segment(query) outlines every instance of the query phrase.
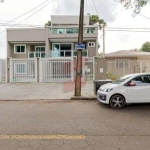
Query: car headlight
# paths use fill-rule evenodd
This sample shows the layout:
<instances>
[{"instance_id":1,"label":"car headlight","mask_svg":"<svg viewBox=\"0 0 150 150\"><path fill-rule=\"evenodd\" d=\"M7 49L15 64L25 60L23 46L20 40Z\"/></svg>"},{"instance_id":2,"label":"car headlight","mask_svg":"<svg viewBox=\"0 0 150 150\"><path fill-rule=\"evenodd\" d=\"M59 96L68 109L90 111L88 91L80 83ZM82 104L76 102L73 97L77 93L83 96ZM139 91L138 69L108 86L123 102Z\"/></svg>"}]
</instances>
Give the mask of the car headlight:
<instances>
[{"instance_id":1,"label":"car headlight","mask_svg":"<svg viewBox=\"0 0 150 150\"><path fill-rule=\"evenodd\" d=\"M104 92L109 92L113 90L113 88L109 88L107 89L103 89Z\"/></svg>"}]
</instances>

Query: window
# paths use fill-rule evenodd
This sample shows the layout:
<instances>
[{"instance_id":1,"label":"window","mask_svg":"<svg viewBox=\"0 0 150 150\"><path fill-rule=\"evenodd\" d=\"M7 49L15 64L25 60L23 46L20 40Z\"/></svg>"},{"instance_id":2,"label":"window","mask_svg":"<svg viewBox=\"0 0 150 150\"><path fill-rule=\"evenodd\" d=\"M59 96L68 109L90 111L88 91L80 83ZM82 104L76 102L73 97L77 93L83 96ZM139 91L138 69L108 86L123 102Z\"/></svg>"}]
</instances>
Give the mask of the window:
<instances>
[{"instance_id":1,"label":"window","mask_svg":"<svg viewBox=\"0 0 150 150\"><path fill-rule=\"evenodd\" d=\"M72 33L78 33L79 31L79 29L77 28L69 28L71 29L66 29L66 32L67 34Z\"/></svg>"},{"instance_id":2,"label":"window","mask_svg":"<svg viewBox=\"0 0 150 150\"><path fill-rule=\"evenodd\" d=\"M89 42L88 45L88 47L95 47L95 42Z\"/></svg>"},{"instance_id":3,"label":"window","mask_svg":"<svg viewBox=\"0 0 150 150\"><path fill-rule=\"evenodd\" d=\"M127 59L117 59L116 62L116 68L129 68L129 60Z\"/></svg>"},{"instance_id":4,"label":"window","mask_svg":"<svg viewBox=\"0 0 150 150\"><path fill-rule=\"evenodd\" d=\"M36 54L35 57L45 58L45 46L36 46L35 49Z\"/></svg>"},{"instance_id":5,"label":"window","mask_svg":"<svg viewBox=\"0 0 150 150\"><path fill-rule=\"evenodd\" d=\"M139 86L150 85L150 75L142 75L144 76L139 76L131 80L130 82L132 82L136 84L136 86Z\"/></svg>"},{"instance_id":6,"label":"window","mask_svg":"<svg viewBox=\"0 0 150 150\"><path fill-rule=\"evenodd\" d=\"M27 72L27 64L25 63L14 63L14 73L17 74L26 74Z\"/></svg>"},{"instance_id":7,"label":"window","mask_svg":"<svg viewBox=\"0 0 150 150\"><path fill-rule=\"evenodd\" d=\"M50 33L53 34L63 34L63 30L65 29L58 29L52 28L54 29L50 29Z\"/></svg>"},{"instance_id":8,"label":"window","mask_svg":"<svg viewBox=\"0 0 150 150\"><path fill-rule=\"evenodd\" d=\"M17 53L21 54L22 53L26 53L26 45L14 45L14 53L16 53L17 55Z\"/></svg>"}]
</instances>

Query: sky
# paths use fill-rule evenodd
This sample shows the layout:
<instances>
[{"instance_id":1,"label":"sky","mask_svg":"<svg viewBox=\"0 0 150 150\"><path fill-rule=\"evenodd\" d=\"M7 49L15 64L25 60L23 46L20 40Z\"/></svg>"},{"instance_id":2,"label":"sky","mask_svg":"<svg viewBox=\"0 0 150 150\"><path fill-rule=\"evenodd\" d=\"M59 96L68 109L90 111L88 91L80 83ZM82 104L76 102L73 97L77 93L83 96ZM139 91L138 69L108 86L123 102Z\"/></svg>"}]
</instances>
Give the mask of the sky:
<instances>
[{"instance_id":1,"label":"sky","mask_svg":"<svg viewBox=\"0 0 150 150\"><path fill-rule=\"evenodd\" d=\"M14 26L13 24L21 23L23 24L42 25L46 23L50 19L50 15L79 15L80 0L49 0L45 3L33 11L19 18L12 22L9 22L6 27L6 21L9 21L19 16L35 7L40 4L46 1L42 0L24 0L26 1L20 0L4 0L4 2L0 4L0 25L5 24L5 26L0 26L0 58L5 58L6 56L6 29ZM105 20L107 27L123 27L138 28L150 27L150 20L138 15L134 17L132 15L134 10L127 10L119 3L114 0L94 0L98 13L99 17ZM107 31L107 28L106 29L105 45L106 49L105 52L108 53L120 50L130 50L136 48L140 49L143 43L150 40L149 32L140 33L134 32L126 32L114 31L116 32ZM91 0L85 0L85 14L89 13L97 15L97 13ZM150 18L150 6L149 4L141 9L141 14L149 18ZM101 52L103 51L102 38L102 31L99 31L99 39L100 47L99 51ZM30 17L30 15L40 9L41 10ZM43 6L47 6L42 9ZM30 18L26 19L27 17Z\"/></svg>"}]
</instances>

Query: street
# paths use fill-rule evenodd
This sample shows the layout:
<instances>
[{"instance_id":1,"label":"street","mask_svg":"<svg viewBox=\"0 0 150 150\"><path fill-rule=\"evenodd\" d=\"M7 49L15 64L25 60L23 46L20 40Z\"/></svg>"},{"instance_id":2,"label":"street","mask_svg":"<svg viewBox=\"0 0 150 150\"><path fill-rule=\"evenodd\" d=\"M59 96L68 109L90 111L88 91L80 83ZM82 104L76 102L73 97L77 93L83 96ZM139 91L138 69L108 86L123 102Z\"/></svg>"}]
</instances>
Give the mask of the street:
<instances>
[{"instance_id":1,"label":"street","mask_svg":"<svg viewBox=\"0 0 150 150\"><path fill-rule=\"evenodd\" d=\"M134 105L127 106L122 110L112 110L109 106L101 104L97 101L94 100L92 101L55 100L56 101L50 100L52 101L0 101L0 150L150 150L150 104Z\"/></svg>"}]
</instances>

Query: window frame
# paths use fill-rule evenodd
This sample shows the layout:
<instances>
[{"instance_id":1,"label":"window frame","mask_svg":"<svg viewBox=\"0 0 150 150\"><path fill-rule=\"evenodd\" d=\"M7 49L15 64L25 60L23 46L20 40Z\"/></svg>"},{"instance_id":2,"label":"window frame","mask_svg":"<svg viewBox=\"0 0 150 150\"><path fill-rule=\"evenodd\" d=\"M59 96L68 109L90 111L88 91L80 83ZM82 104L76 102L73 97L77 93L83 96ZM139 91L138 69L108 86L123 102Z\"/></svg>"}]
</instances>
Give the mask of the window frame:
<instances>
[{"instance_id":1,"label":"window frame","mask_svg":"<svg viewBox=\"0 0 150 150\"><path fill-rule=\"evenodd\" d=\"M130 68L130 59L115 59L115 68L119 69L123 69L123 67L117 67L117 61L120 60L120 61L127 60L128 64L128 66L124 68L127 69L125 68Z\"/></svg>"},{"instance_id":2,"label":"window frame","mask_svg":"<svg viewBox=\"0 0 150 150\"><path fill-rule=\"evenodd\" d=\"M26 54L26 44L14 44L14 54ZM25 46L25 52L16 52L16 46L20 46L21 48L21 46Z\"/></svg>"},{"instance_id":3,"label":"window frame","mask_svg":"<svg viewBox=\"0 0 150 150\"><path fill-rule=\"evenodd\" d=\"M125 84L125 86L129 86L130 87L128 84L136 78L139 77L149 76L150 78L150 74L145 74L147 75L139 75L133 78ZM149 84L144 84L146 85L142 84L144 85L140 84L142 85L137 85L134 87L141 86L150 86L150 82ZM140 83L145 83L143 81Z\"/></svg>"},{"instance_id":4,"label":"window frame","mask_svg":"<svg viewBox=\"0 0 150 150\"><path fill-rule=\"evenodd\" d=\"M27 68L27 63L14 63L14 74L23 75L27 74ZM24 73L18 73L16 69L16 65L18 64L21 65L25 65L25 70L26 72Z\"/></svg>"},{"instance_id":5,"label":"window frame","mask_svg":"<svg viewBox=\"0 0 150 150\"><path fill-rule=\"evenodd\" d=\"M95 47L96 46L96 42L88 42L88 47ZM90 43L92 45L93 43L93 46L90 46Z\"/></svg>"}]
</instances>

